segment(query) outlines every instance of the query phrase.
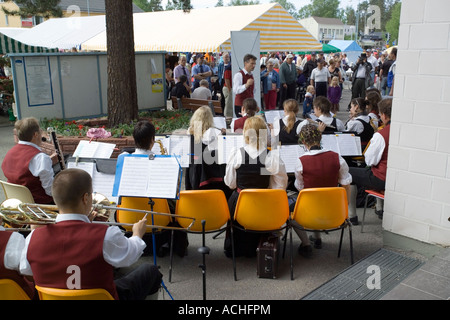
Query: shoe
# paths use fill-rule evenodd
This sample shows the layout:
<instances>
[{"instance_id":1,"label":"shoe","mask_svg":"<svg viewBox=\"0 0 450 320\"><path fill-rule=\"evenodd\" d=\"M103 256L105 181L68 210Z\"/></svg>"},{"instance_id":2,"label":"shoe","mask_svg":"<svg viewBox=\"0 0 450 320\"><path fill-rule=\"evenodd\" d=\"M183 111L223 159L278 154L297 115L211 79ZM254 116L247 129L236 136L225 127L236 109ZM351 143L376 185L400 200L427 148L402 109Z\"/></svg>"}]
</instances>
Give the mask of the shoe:
<instances>
[{"instance_id":1,"label":"shoe","mask_svg":"<svg viewBox=\"0 0 450 320\"><path fill-rule=\"evenodd\" d=\"M353 217L349 219L353 226L354 225L359 225L358 218L356 215L355 217Z\"/></svg>"},{"instance_id":2,"label":"shoe","mask_svg":"<svg viewBox=\"0 0 450 320\"><path fill-rule=\"evenodd\" d=\"M306 258L310 258L312 255L312 249L311 245L308 245L304 246L300 245L298 248L298 253L302 256Z\"/></svg>"},{"instance_id":3,"label":"shoe","mask_svg":"<svg viewBox=\"0 0 450 320\"><path fill-rule=\"evenodd\" d=\"M316 249L321 249L322 247L322 243L321 239L317 239L312 236L310 236L309 239L312 243L313 242L315 250Z\"/></svg>"},{"instance_id":4,"label":"shoe","mask_svg":"<svg viewBox=\"0 0 450 320\"><path fill-rule=\"evenodd\" d=\"M377 215L379 219L383 219L383 215L384 211L382 210L375 210L375 214Z\"/></svg>"}]
</instances>

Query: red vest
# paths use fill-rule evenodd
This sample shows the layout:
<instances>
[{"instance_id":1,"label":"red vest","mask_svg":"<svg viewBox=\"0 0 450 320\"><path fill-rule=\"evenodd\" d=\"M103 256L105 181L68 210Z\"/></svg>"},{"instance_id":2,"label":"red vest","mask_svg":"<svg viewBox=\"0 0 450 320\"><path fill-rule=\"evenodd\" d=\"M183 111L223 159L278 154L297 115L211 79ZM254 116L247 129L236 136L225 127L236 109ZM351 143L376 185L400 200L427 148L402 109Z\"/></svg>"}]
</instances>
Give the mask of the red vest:
<instances>
[{"instance_id":1,"label":"red vest","mask_svg":"<svg viewBox=\"0 0 450 320\"><path fill-rule=\"evenodd\" d=\"M5 269L4 258L7 244L13 232L7 231L0 231L0 279L9 279L15 281L26 293L32 300L35 292L34 288L34 284L30 282L24 277L14 270Z\"/></svg>"},{"instance_id":2,"label":"red vest","mask_svg":"<svg viewBox=\"0 0 450 320\"><path fill-rule=\"evenodd\" d=\"M315 155L304 155L300 157L303 169L304 188L311 188L334 187L338 187L339 173L340 167L339 156L337 153L330 151L329 151Z\"/></svg>"},{"instance_id":3,"label":"red vest","mask_svg":"<svg viewBox=\"0 0 450 320\"><path fill-rule=\"evenodd\" d=\"M385 148L384 148L382 156L379 162L376 166L372 166L371 169L373 173L377 178L381 180L386 181L387 164L388 152L389 141L390 131L390 124L389 124L384 127L384 128L377 132L381 134L385 141Z\"/></svg>"},{"instance_id":4,"label":"red vest","mask_svg":"<svg viewBox=\"0 0 450 320\"><path fill-rule=\"evenodd\" d=\"M36 203L43 204L53 203L53 198L45 193L40 180L38 177L33 176L29 169L29 163L40 151L36 148L32 146L20 144L17 144L8 151L2 164L2 170L9 183L12 183L26 186L31 192Z\"/></svg>"},{"instance_id":5,"label":"red vest","mask_svg":"<svg viewBox=\"0 0 450 320\"><path fill-rule=\"evenodd\" d=\"M243 129L244 125L245 122L248 117L249 116L243 116L245 117L238 118L238 119L234 121L234 131L238 130L239 129Z\"/></svg>"},{"instance_id":6,"label":"red vest","mask_svg":"<svg viewBox=\"0 0 450 320\"><path fill-rule=\"evenodd\" d=\"M115 299L119 299L114 281L113 267L104 260L103 255L103 245L104 239L108 226L99 224L95 224L71 220L73 221L65 221L39 228L34 231L30 241L27 254L27 258L31 267L36 285L47 287L60 288L64 289L68 288L67 282L74 283L75 274L79 275L80 285L80 289L102 288L107 290ZM68 270L69 266L75 266L79 267L79 272Z\"/></svg>"},{"instance_id":7,"label":"red vest","mask_svg":"<svg viewBox=\"0 0 450 320\"><path fill-rule=\"evenodd\" d=\"M241 93L236 95L235 98L235 106L241 106L243 105L243 101L247 98L252 98L254 97L253 92L254 88L254 84L250 86L247 89ZM238 71L241 73L243 79L242 80L242 84L245 84L248 80L249 79L253 79L253 75L247 74L245 74L242 70Z\"/></svg>"}]
</instances>

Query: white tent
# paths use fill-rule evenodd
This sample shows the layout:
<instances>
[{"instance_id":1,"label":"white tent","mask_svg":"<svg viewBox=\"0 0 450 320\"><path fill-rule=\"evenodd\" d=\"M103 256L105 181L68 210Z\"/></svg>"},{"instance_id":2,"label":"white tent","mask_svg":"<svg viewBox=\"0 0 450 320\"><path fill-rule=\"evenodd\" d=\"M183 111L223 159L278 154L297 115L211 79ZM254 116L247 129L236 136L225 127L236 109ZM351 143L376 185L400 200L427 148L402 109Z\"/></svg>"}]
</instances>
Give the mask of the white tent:
<instances>
[{"instance_id":1,"label":"white tent","mask_svg":"<svg viewBox=\"0 0 450 320\"><path fill-rule=\"evenodd\" d=\"M310 33L281 6L277 2L268 4L228 7L219 7L195 9L186 14L183 10L139 13L134 13L134 39L136 51L200 52L231 51L230 31L260 31L260 51L303 51L311 49L320 50L323 46ZM106 51L106 30L82 44L82 50L99 50Z\"/></svg>"},{"instance_id":2,"label":"white tent","mask_svg":"<svg viewBox=\"0 0 450 320\"><path fill-rule=\"evenodd\" d=\"M346 53L349 63L356 63L357 59L364 50L355 42L357 41L349 40L331 40L328 44L338 48L340 49L342 53Z\"/></svg>"},{"instance_id":3,"label":"white tent","mask_svg":"<svg viewBox=\"0 0 450 320\"><path fill-rule=\"evenodd\" d=\"M18 34L15 39L33 46L38 46L63 49L80 48L81 44L101 32L106 30L105 16L101 15L100 16L80 17L58 18L50 19L32 28L25 32Z\"/></svg>"}]
</instances>

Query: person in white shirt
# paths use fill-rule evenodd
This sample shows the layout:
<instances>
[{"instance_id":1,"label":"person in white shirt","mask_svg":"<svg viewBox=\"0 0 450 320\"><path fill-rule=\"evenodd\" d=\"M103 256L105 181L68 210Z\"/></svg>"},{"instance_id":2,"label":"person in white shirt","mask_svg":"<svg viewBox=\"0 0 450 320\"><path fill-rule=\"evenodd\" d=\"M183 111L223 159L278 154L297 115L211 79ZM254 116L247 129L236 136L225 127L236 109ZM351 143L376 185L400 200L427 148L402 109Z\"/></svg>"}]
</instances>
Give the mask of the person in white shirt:
<instances>
[{"instance_id":1,"label":"person in white shirt","mask_svg":"<svg viewBox=\"0 0 450 320\"><path fill-rule=\"evenodd\" d=\"M368 86L369 87L373 86L374 85L375 77L375 73L378 67L379 67L379 63L377 58L373 56L371 48L366 50L367 57L367 61L372 64L372 69L370 72L371 81L370 82Z\"/></svg>"},{"instance_id":2,"label":"person in white shirt","mask_svg":"<svg viewBox=\"0 0 450 320\"><path fill-rule=\"evenodd\" d=\"M211 100L212 98L212 94L210 89L209 88L209 82L206 80L204 79L200 81L200 86L195 89L192 93L191 96L192 99Z\"/></svg>"},{"instance_id":3,"label":"person in white shirt","mask_svg":"<svg viewBox=\"0 0 450 320\"><path fill-rule=\"evenodd\" d=\"M319 59L317 62L317 68L313 69L311 73L310 80L310 85L311 85L315 86L316 96L316 97L321 96L327 97L327 92L328 86L331 82L331 75L328 69L324 67L325 63L324 60Z\"/></svg>"},{"instance_id":4,"label":"person in white shirt","mask_svg":"<svg viewBox=\"0 0 450 320\"><path fill-rule=\"evenodd\" d=\"M313 104L313 109L315 117L314 119L307 119L303 121L299 124L300 130L305 124L312 123L318 125L322 132L341 132L345 131L345 127L343 122L339 119L331 115L330 111L331 107L331 102L327 98L323 97L318 97L314 99Z\"/></svg>"},{"instance_id":5,"label":"person in white shirt","mask_svg":"<svg viewBox=\"0 0 450 320\"><path fill-rule=\"evenodd\" d=\"M125 276L114 280L114 268L128 267L136 263L141 256L146 245L142 238L146 231L146 218L139 221L133 225L133 233L131 237L126 237L119 227L91 223L93 217L91 213L92 203L92 178L86 171L74 168L61 171L55 178L52 187L54 199L59 211L55 224L47 225L35 229L27 236L20 262L20 272L24 275L33 276L37 286L54 287L64 289L85 289L99 287L108 290L115 299L142 300L158 291L160 287L162 275L156 266L146 263L138 266ZM53 268L47 268L49 263Z\"/></svg>"},{"instance_id":6,"label":"person in white shirt","mask_svg":"<svg viewBox=\"0 0 450 320\"><path fill-rule=\"evenodd\" d=\"M257 58L251 54L246 54L243 59L244 64L244 68L242 69L233 76L232 85L232 89L235 96L234 107L234 117L241 117L240 113L243 102L246 98L254 98L256 94L256 87L254 82L254 78L252 73L256 65Z\"/></svg>"}]
</instances>

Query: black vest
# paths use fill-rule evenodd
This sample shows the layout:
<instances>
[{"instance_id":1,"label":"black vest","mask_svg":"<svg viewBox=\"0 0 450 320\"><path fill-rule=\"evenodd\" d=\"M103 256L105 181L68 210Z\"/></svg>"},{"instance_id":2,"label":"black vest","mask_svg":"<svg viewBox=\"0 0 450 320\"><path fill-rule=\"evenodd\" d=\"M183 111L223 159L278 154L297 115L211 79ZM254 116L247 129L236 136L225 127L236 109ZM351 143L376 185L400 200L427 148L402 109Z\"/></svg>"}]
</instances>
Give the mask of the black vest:
<instances>
[{"instance_id":1,"label":"black vest","mask_svg":"<svg viewBox=\"0 0 450 320\"><path fill-rule=\"evenodd\" d=\"M263 153L255 159L251 159L247 152L242 147L240 150L242 156L243 162L240 167L236 170L237 176L237 188L241 190L250 188L259 189L268 188L270 181L270 174L261 174L265 166L265 161L266 153Z\"/></svg>"},{"instance_id":2,"label":"black vest","mask_svg":"<svg viewBox=\"0 0 450 320\"><path fill-rule=\"evenodd\" d=\"M282 145L289 144L294 144L298 143L299 138L297 134L297 129L299 125L301 122L300 120L296 121L293 127L289 133L285 130L286 127L282 119L280 119L280 126L279 141L280 141Z\"/></svg>"}]
</instances>

